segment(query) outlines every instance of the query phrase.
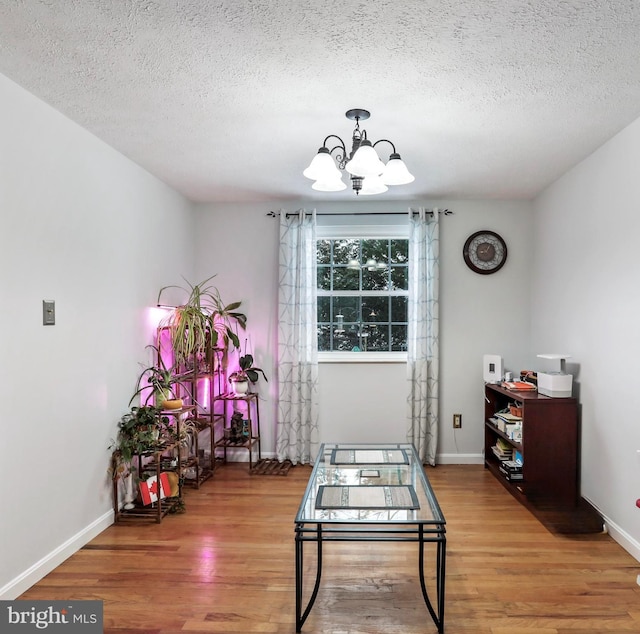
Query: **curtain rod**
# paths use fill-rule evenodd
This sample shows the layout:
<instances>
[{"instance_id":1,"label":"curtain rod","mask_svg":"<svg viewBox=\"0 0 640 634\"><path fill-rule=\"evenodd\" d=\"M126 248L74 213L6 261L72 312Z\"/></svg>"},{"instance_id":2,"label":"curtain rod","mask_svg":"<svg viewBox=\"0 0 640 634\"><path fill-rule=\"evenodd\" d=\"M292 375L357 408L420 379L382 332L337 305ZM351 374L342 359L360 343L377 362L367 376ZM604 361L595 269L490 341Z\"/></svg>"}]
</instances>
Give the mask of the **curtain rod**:
<instances>
[{"instance_id":1,"label":"curtain rod","mask_svg":"<svg viewBox=\"0 0 640 634\"><path fill-rule=\"evenodd\" d=\"M390 215L402 215L406 216L408 212L316 212L316 215L321 216L372 216L379 215L383 216ZM448 209L439 209L437 212L446 216L455 214L454 212ZM279 217L282 213L273 211L269 211L266 215L269 217ZM285 215L287 218L291 216L299 215L299 211L294 212L287 212ZM425 212L430 215L433 215L434 211L432 210ZM412 209L411 213L419 213L419 211L413 211Z\"/></svg>"}]
</instances>

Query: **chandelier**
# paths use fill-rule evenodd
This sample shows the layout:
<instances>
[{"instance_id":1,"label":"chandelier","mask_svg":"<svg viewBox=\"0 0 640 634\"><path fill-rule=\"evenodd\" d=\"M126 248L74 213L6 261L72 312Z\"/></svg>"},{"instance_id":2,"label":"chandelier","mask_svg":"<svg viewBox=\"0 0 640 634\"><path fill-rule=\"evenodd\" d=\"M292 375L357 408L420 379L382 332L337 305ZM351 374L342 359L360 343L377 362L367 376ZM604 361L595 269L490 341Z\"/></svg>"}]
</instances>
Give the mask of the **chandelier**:
<instances>
[{"instance_id":1,"label":"chandelier","mask_svg":"<svg viewBox=\"0 0 640 634\"><path fill-rule=\"evenodd\" d=\"M346 112L346 117L356 122L352 137L352 150L348 155L345 143L338 135L330 134L324 140L323 145L303 173L305 177L315 181L312 186L313 190L331 192L344 190L347 186L342 179L342 169L349 173L352 187L356 194L371 195L387 192L388 186L408 184L416 179L408 170L392 142L387 139L382 139L372 143L368 140L366 130L361 130L359 123L370 118L370 112L363 109L351 109ZM382 143L387 143L393 148L386 165L377 154L375 147ZM334 139L336 144L332 147L328 144L330 139Z\"/></svg>"}]
</instances>

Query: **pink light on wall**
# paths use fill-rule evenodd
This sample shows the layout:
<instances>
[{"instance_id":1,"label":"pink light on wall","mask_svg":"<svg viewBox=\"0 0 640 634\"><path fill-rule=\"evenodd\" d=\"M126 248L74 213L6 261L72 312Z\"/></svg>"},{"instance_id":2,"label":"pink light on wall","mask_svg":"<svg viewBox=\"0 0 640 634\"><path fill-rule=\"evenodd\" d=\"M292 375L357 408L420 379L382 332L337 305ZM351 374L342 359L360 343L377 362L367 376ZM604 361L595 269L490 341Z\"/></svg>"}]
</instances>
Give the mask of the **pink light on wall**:
<instances>
[{"instance_id":1,"label":"pink light on wall","mask_svg":"<svg viewBox=\"0 0 640 634\"><path fill-rule=\"evenodd\" d=\"M147 325L151 331L155 332L162 320L165 319L168 313L172 309L165 307L161 307L156 306L152 307L146 307L146 318L145 320Z\"/></svg>"},{"instance_id":2,"label":"pink light on wall","mask_svg":"<svg viewBox=\"0 0 640 634\"><path fill-rule=\"evenodd\" d=\"M169 328L162 328L159 332L157 343L163 363L169 369L173 367L175 361L171 341L171 332Z\"/></svg>"}]
</instances>

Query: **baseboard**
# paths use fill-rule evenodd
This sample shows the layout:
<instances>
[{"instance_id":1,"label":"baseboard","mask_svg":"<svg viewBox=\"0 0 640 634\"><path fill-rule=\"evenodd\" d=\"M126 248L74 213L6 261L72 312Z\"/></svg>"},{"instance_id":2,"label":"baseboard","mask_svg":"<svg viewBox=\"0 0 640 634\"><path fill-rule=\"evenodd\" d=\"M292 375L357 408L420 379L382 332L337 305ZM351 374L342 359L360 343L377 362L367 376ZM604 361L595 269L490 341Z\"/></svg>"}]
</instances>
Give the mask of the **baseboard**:
<instances>
[{"instance_id":1,"label":"baseboard","mask_svg":"<svg viewBox=\"0 0 640 634\"><path fill-rule=\"evenodd\" d=\"M484 464L484 459L483 454L461 454L455 453L453 454L438 454L436 457L436 464Z\"/></svg>"},{"instance_id":2,"label":"baseboard","mask_svg":"<svg viewBox=\"0 0 640 634\"><path fill-rule=\"evenodd\" d=\"M62 563L112 524L114 516L113 511L109 511L36 563L27 570L0 589L0 600L14 600Z\"/></svg>"},{"instance_id":3,"label":"baseboard","mask_svg":"<svg viewBox=\"0 0 640 634\"><path fill-rule=\"evenodd\" d=\"M601 516L607 531L614 541L615 541L640 563L640 543L604 514L590 499L583 496L597 511Z\"/></svg>"},{"instance_id":4,"label":"baseboard","mask_svg":"<svg viewBox=\"0 0 640 634\"><path fill-rule=\"evenodd\" d=\"M227 448L227 462L249 462L249 454L246 449L242 449L230 447L231 448ZM261 452L261 458L275 458L276 456L274 452L264 452L265 451ZM257 455L257 451L255 451L252 456L254 462L257 462L258 458ZM220 453L216 455L220 458Z\"/></svg>"}]
</instances>

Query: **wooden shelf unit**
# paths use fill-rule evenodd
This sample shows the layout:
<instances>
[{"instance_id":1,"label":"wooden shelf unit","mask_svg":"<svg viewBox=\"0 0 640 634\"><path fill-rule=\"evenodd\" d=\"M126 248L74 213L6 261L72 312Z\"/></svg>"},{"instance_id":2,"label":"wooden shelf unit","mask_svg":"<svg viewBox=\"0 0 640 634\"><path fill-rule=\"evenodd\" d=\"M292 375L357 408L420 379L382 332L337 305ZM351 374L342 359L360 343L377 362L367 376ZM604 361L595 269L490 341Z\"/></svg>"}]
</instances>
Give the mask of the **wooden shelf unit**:
<instances>
[{"instance_id":1,"label":"wooden shelf unit","mask_svg":"<svg viewBox=\"0 0 640 634\"><path fill-rule=\"evenodd\" d=\"M576 398L553 398L533 392L517 392L492 384L485 384L484 464L516 499L528 508L548 527L559 532L597 532L602 530L602 520L594 510L580 495L579 467L579 436L578 406ZM491 451L500 437L522 455L523 480L509 481L500 470L500 459ZM510 404L516 404L522 408L522 440L518 442L512 440L489 420L498 412L503 411Z\"/></svg>"},{"instance_id":2,"label":"wooden shelf unit","mask_svg":"<svg viewBox=\"0 0 640 634\"><path fill-rule=\"evenodd\" d=\"M184 400L185 408L190 408L189 419L197 429L193 440L192 451L186 456L181 455L181 463L185 465L181 472L183 476L194 474L194 477L184 477L184 484L197 488L205 481L214 475L215 467L215 425L223 419L223 415L214 411L216 396L221 392L225 381L224 370L222 362L223 349L209 348L204 359L191 359L187 367L177 367L177 375L182 383L176 386L176 397ZM159 351L167 351L166 341L170 338L170 327L165 326L158 329L156 346ZM205 447L201 447L200 434L208 430L209 439ZM201 448L209 453L208 460ZM171 414L171 409L163 412L163 414ZM165 365L170 366L165 359Z\"/></svg>"},{"instance_id":3,"label":"wooden shelf unit","mask_svg":"<svg viewBox=\"0 0 640 634\"><path fill-rule=\"evenodd\" d=\"M178 496L162 498L149 505L143 505L137 498L136 491L133 491L134 497L133 508L129 509L120 506L118 489L121 478L115 469L115 463L113 463L114 473L112 480L114 513L114 522L118 523L129 520L145 520L160 523L164 517L182 503L182 479L178 475ZM154 472L159 483L161 473L170 471L179 473L179 465L172 467L164 467L163 463L173 461L177 450L175 442L169 444L160 442L156 449L134 457L138 474Z\"/></svg>"},{"instance_id":4,"label":"wooden shelf unit","mask_svg":"<svg viewBox=\"0 0 640 634\"><path fill-rule=\"evenodd\" d=\"M258 455L258 461L261 460L259 397L258 393L248 393L238 395L231 393L217 395L214 400L223 403L223 422L220 437L214 440L215 448L222 450L222 463L227 461L227 449L246 449L249 453L249 469L253 468L253 448L257 445ZM240 440L233 440L226 437L230 426L231 416L236 405L242 403L248 424L248 436ZM231 408L231 415L228 413Z\"/></svg>"}]
</instances>

